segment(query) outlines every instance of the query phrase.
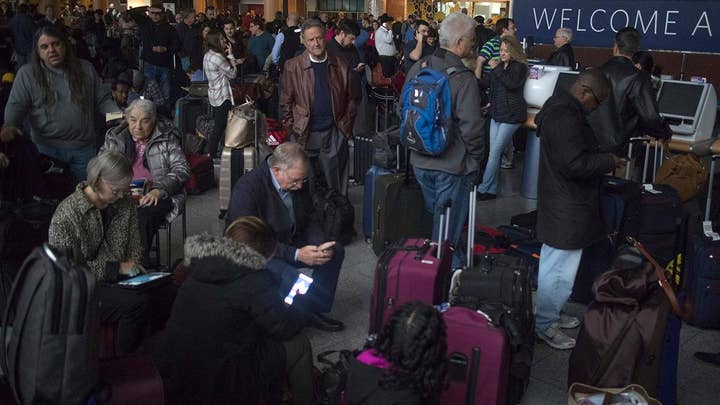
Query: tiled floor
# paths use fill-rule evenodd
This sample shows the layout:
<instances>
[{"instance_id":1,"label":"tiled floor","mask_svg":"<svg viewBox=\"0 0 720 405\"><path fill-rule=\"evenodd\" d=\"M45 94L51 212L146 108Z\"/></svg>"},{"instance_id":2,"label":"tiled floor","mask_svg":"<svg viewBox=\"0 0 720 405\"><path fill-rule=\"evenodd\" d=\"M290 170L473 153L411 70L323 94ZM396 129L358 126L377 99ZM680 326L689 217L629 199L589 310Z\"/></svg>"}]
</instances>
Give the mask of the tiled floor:
<instances>
[{"instance_id":1,"label":"tiled floor","mask_svg":"<svg viewBox=\"0 0 720 405\"><path fill-rule=\"evenodd\" d=\"M310 329L306 331L311 339L315 354L325 350L361 347L366 336L371 293L376 257L367 243L359 239L346 248L346 257L342 272L332 316L345 322L347 329L339 333L328 333ZM693 359L692 353L699 350L720 351L720 333L716 331L705 331L683 324L681 339L678 379L678 402L683 405L700 404L720 404L720 369L701 364ZM544 344L537 344L530 385L522 404L567 404L566 381L569 352L553 350ZM532 210L535 206L535 201L524 198L519 194L522 168L520 163L516 169L502 171L501 177L502 185L500 195L497 200L478 203L477 216L483 222L493 226L508 223L511 215ZM217 234L221 232L224 223L217 218L218 210L217 188L200 196L193 196L188 201L188 226L189 234L205 231ZM350 187L350 195L356 207L357 230L361 229L361 214L362 186ZM173 243L173 256L181 257L182 253L179 229L175 229ZM579 316L584 310L583 306L570 304L567 311ZM516 164L523 158L518 153Z\"/></svg>"}]
</instances>

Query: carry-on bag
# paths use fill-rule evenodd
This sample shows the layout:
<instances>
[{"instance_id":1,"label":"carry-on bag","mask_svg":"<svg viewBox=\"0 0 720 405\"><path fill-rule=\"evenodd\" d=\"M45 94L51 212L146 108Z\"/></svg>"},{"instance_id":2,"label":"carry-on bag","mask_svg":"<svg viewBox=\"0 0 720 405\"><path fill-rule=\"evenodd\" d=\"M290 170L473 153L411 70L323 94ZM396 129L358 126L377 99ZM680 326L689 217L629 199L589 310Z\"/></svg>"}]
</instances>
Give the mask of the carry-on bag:
<instances>
[{"instance_id":1,"label":"carry-on bag","mask_svg":"<svg viewBox=\"0 0 720 405\"><path fill-rule=\"evenodd\" d=\"M507 393L510 371L510 346L504 330L493 325L486 314L466 307L449 307L443 314L447 333L447 348L450 365L448 374L449 380L448 389L442 392L440 398L440 405L481 405L489 404L504 405L508 403Z\"/></svg>"},{"instance_id":2,"label":"carry-on bag","mask_svg":"<svg viewBox=\"0 0 720 405\"><path fill-rule=\"evenodd\" d=\"M347 245L351 243L356 234L354 227L355 221L354 207L348 197L332 188L316 186L312 198L313 204L318 221L322 228L325 236L330 240L336 241L343 245Z\"/></svg>"},{"instance_id":3,"label":"carry-on bag","mask_svg":"<svg viewBox=\"0 0 720 405\"><path fill-rule=\"evenodd\" d=\"M531 266L526 259L517 255L501 254L483 254L476 262L474 255L468 255L466 269L455 271L452 277L450 297L452 306L460 306L481 311L487 315L491 323L502 330L506 335L509 347L510 361L508 384L504 387L509 403L519 403L529 383L530 371L534 350L534 318L532 302L532 285L530 269L535 267L534 262ZM475 205L477 189L475 186L470 194L471 201L468 224L475 223L476 209ZM468 229L468 250L475 245L475 231Z\"/></svg>"},{"instance_id":4,"label":"carry-on bag","mask_svg":"<svg viewBox=\"0 0 720 405\"><path fill-rule=\"evenodd\" d=\"M447 239L449 228L448 222L451 206L448 203L440 223L439 237L437 242L433 242L427 239L401 239L386 249L379 259L376 267L374 285L371 302L369 333L377 333L389 318L395 309L409 301L418 300L428 304L439 304L446 301L449 285L453 251Z\"/></svg>"},{"instance_id":5,"label":"carry-on bag","mask_svg":"<svg viewBox=\"0 0 720 405\"><path fill-rule=\"evenodd\" d=\"M195 134L197 128L196 127L198 117L210 113L210 105L207 97L189 96L178 99L175 105L174 124L181 136L185 136L185 134Z\"/></svg>"},{"instance_id":6,"label":"carry-on bag","mask_svg":"<svg viewBox=\"0 0 720 405\"><path fill-rule=\"evenodd\" d=\"M23 264L14 281L4 313L0 330L0 366L18 404L48 403L67 404L84 404L97 384L96 348L95 341L98 335L98 303L95 293L95 276L84 268L74 263L69 256L45 245L34 249Z\"/></svg>"},{"instance_id":7,"label":"carry-on bag","mask_svg":"<svg viewBox=\"0 0 720 405\"><path fill-rule=\"evenodd\" d=\"M257 166L256 149L255 144L241 148L233 148L227 147L223 148L221 156L219 183L219 196L220 218L224 218L228 208L232 192L232 188L239 178L243 175L253 170Z\"/></svg>"},{"instance_id":8,"label":"carry-on bag","mask_svg":"<svg viewBox=\"0 0 720 405\"><path fill-rule=\"evenodd\" d=\"M375 219L374 206L375 189L377 180L380 176L388 175L393 173L392 171L387 169L372 165L365 175L363 195L363 214L362 221L364 238L371 239L373 234L374 220Z\"/></svg>"},{"instance_id":9,"label":"carry-on bag","mask_svg":"<svg viewBox=\"0 0 720 405\"><path fill-rule=\"evenodd\" d=\"M190 176L185 184L185 189L188 194L200 194L210 189L215 186L215 182L213 162L209 154L188 154L186 157L190 170Z\"/></svg>"},{"instance_id":10,"label":"carry-on bag","mask_svg":"<svg viewBox=\"0 0 720 405\"><path fill-rule=\"evenodd\" d=\"M361 134L352 138L353 146L353 151L352 156L353 160L352 169L352 177L356 184L362 184L365 180L365 175L373 164L373 134Z\"/></svg>"},{"instance_id":11,"label":"carry-on bag","mask_svg":"<svg viewBox=\"0 0 720 405\"><path fill-rule=\"evenodd\" d=\"M372 238L373 251L378 255L384 250L387 245L402 238L431 238L433 226L433 214L426 209L423 193L415 178L410 176L410 166L408 164L404 173L398 173L377 177L375 191L374 210L375 215Z\"/></svg>"}]
</instances>

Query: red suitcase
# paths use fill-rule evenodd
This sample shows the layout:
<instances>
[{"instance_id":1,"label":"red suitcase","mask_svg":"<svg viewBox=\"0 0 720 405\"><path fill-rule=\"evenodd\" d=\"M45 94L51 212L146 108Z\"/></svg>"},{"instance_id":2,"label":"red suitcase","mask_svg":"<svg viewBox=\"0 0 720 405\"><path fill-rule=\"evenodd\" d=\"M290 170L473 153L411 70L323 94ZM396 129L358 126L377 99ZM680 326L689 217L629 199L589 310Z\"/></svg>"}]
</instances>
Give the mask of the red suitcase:
<instances>
[{"instance_id":1,"label":"red suitcase","mask_svg":"<svg viewBox=\"0 0 720 405\"><path fill-rule=\"evenodd\" d=\"M410 301L417 300L430 304L436 305L446 301L449 288L453 250L447 241L447 237L441 237L439 242L435 243L425 239L402 239L385 250L379 260L376 268L374 286L371 301L371 306L369 330L370 334L378 333L394 311L402 305ZM449 205L440 222L441 234L447 235L448 229L445 218L449 218Z\"/></svg>"},{"instance_id":2,"label":"red suitcase","mask_svg":"<svg viewBox=\"0 0 720 405\"><path fill-rule=\"evenodd\" d=\"M493 326L485 315L464 307L451 307L443 313L447 334L448 356L450 360L449 379L449 387L440 395L440 405L506 404L509 380L510 354L509 345L504 331Z\"/></svg>"},{"instance_id":3,"label":"red suitcase","mask_svg":"<svg viewBox=\"0 0 720 405\"><path fill-rule=\"evenodd\" d=\"M199 194L215 186L215 182L213 162L209 154L188 154L186 157L190 168L191 174L184 186L188 194Z\"/></svg>"}]
</instances>

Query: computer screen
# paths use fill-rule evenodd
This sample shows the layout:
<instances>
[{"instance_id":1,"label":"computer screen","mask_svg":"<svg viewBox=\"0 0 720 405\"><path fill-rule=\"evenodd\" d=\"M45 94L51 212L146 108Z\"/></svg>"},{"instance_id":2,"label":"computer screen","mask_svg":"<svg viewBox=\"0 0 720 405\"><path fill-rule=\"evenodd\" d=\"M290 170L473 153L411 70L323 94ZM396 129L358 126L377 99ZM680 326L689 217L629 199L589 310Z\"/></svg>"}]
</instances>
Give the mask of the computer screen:
<instances>
[{"instance_id":1,"label":"computer screen","mask_svg":"<svg viewBox=\"0 0 720 405\"><path fill-rule=\"evenodd\" d=\"M687 82L664 81L659 94L658 99L659 113L664 114L692 118L694 118L702 97L704 85L702 84Z\"/></svg>"},{"instance_id":2,"label":"computer screen","mask_svg":"<svg viewBox=\"0 0 720 405\"><path fill-rule=\"evenodd\" d=\"M578 76L578 72L559 72L558 78L555 85L554 94L558 92L561 89L567 92L569 92L572 86L576 80Z\"/></svg>"}]
</instances>

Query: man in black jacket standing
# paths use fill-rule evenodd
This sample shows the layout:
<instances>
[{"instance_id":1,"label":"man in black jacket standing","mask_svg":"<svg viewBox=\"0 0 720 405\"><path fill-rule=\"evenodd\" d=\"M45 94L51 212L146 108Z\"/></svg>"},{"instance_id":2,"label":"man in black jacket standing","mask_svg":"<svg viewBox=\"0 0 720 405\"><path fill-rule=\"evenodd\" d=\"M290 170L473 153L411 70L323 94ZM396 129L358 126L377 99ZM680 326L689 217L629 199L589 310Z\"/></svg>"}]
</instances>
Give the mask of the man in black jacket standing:
<instances>
[{"instance_id":1,"label":"man in black jacket standing","mask_svg":"<svg viewBox=\"0 0 720 405\"><path fill-rule=\"evenodd\" d=\"M564 27L557 30L553 39L553 42L556 49L551 55L546 62L548 65L569 67L574 70L575 66L574 52L570 43L571 42L573 33L571 29Z\"/></svg>"},{"instance_id":2,"label":"man in black jacket standing","mask_svg":"<svg viewBox=\"0 0 720 405\"><path fill-rule=\"evenodd\" d=\"M560 313L571 293L583 250L604 236L599 206L599 191L602 175L624 165L625 161L609 153L600 153L593 132L586 119L587 112L594 110L609 96L609 84L602 72L596 68L582 72L568 93L561 92L550 98L535 119L541 144L541 149L538 185L538 206L537 237L543 244L540 255L536 310L536 332L539 338L555 349L566 350L575 347L575 340L560 330L578 327L580 320Z\"/></svg>"},{"instance_id":3,"label":"man in black jacket standing","mask_svg":"<svg viewBox=\"0 0 720 405\"><path fill-rule=\"evenodd\" d=\"M170 101L170 70L173 66L173 58L179 47L177 33L167 22L162 4L153 2L151 6L147 8L149 18L145 17L143 8L137 8L130 11L138 23L141 40L143 67L143 73L146 81L155 80L160 86L166 102Z\"/></svg>"},{"instance_id":4,"label":"man in black jacket standing","mask_svg":"<svg viewBox=\"0 0 720 405\"><path fill-rule=\"evenodd\" d=\"M309 168L309 160L302 146L295 142L279 145L268 160L238 180L233 189L226 217L226 226L239 217L254 216L261 218L273 228L278 244L273 259L268 262L267 268L280 279L282 296L288 293L302 268L312 269L314 281L306 295L307 300L302 306L310 313L308 321L313 326L325 331L339 331L345 327L342 323L320 314L331 312L340 271L344 256L343 246L327 239L316 218L309 189L306 185Z\"/></svg>"},{"instance_id":5,"label":"man in black jacket standing","mask_svg":"<svg viewBox=\"0 0 720 405\"><path fill-rule=\"evenodd\" d=\"M619 153L624 153L624 147L630 138L647 135L660 139L667 139L671 137L672 133L667 123L660 117L653 87L649 76L634 67L632 60L633 54L638 51L640 43L640 34L635 28L627 27L617 32L613 49L613 57L604 64L600 68L610 82L611 94L607 101L589 117L591 125L597 136L602 151L615 151Z\"/></svg>"}]
</instances>

